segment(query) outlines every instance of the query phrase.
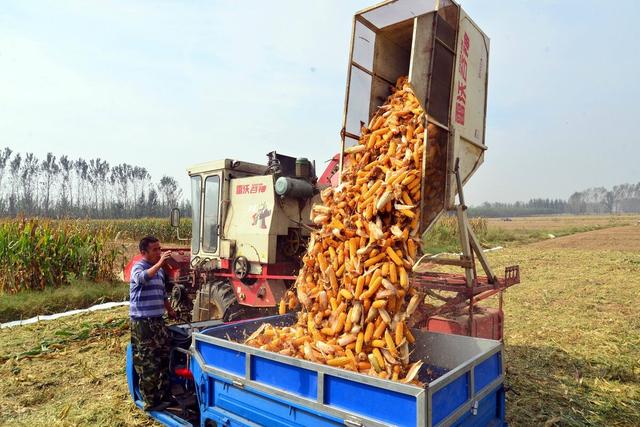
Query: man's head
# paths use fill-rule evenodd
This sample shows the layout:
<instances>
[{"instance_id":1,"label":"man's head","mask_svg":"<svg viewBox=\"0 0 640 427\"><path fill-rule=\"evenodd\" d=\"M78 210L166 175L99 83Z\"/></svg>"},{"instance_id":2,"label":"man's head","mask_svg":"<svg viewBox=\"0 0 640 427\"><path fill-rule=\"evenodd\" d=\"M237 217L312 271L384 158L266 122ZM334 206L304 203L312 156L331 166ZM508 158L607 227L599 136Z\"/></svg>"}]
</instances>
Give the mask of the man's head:
<instances>
[{"instance_id":1,"label":"man's head","mask_svg":"<svg viewBox=\"0 0 640 427\"><path fill-rule=\"evenodd\" d=\"M140 240L139 244L139 248L140 252L146 260L152 263L156 263L160 260L161 252L161 248L159 239L153 236L147 236Z\"/></svg>"}]
</instances>

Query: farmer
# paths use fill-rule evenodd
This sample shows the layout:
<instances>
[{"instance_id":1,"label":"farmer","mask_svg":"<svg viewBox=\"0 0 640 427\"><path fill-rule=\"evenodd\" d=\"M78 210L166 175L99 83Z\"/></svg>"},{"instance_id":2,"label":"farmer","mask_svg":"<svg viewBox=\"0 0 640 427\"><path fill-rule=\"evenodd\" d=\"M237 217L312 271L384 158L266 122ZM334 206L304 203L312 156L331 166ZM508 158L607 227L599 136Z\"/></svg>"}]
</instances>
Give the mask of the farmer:
<instances>
[{"instance_id":1,"label":"farmer","mask_svg":"<svg viewBox=\"0 0 640 427\"><path fill-rule=\"evenodd\" d=\"M139 243L139 250L143 258L133 266L131 271L130 290L131 341L132 345L134 367L139 379L139 387L144 403L144 410L164 410L171 404L169 377L169 339L163 317L166 310L170 318L175 318L175 312L171 307L165 291L165 273L161 265L171 256L169 251L162 252L159 240L153 236L145 236Z\"/></svg>"}]
</instances>

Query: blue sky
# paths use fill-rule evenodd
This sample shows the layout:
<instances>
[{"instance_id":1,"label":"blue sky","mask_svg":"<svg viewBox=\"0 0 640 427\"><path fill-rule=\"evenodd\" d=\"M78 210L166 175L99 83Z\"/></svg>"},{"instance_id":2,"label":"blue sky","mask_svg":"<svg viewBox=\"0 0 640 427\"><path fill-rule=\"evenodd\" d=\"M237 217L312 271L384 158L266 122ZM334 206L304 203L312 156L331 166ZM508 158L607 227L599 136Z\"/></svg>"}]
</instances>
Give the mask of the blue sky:
<instances>
[{"instance_id":1,"label":"blue sky","mask_svg":"<svg viewBox=\"0 0 640 427\"><path fill-rule=\"evenodd\" d=\"M338 150L352 14L373 1L86 1L58 1L4 0L0 6L0 144L21 152L64 154L89 158L98 156L114 164L122 162L146 166L156 180L166 173L180 179L186 188L185 168L190 164L227 157L263 163L269 150L315 159L319 165ZM525 200L534 197L567 197L576 189L640 181L640 139L637 132L640 92L637 75L640 68L640 2L630 0L606 3L594 1L512 1L467 0L460 3L491 39L486 161L465 189L468 202Z\"/></svg>"}]
</instances>

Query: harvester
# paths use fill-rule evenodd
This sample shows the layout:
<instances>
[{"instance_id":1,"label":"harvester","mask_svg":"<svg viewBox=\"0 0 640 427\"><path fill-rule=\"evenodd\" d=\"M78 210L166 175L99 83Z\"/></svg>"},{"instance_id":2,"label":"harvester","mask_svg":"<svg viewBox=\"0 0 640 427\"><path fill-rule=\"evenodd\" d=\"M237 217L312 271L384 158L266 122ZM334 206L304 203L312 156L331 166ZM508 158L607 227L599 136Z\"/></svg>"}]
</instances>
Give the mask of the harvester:
<instances>
[{"instance_id":1,"label":"harvester","mask_svg":"<svg viewBox=\"0 0 640 427\"><path fill-rule=\"evenodd\" d=\"M484 161L489 39L454 1L444 0L389 0L354 14L340 150L318 179L314 162L271 152L265 165L227 159L195 165L187 169L191 180L192 232L190 249L174 247L166 268L172 300L183 322L170 326L172 391L180 407L149 414L166 425L237 426L267 425L271 426L504 425L504 368L502 354L502 291L519 281L518 267L508 267L503 278L493 272L467 219L462 188ZM421 307L417 312L413 331L416 341L412 357L422 360L428 367L421 374L421 386L396 382L282 355L241 344L264 323L288 326L295 322L295 313L275 316L277 304L295 281L313 224L309 215L323 187L339 185L347 150L358 143L362 129L389 94L398 77L407 76L425 113L425 124L430 142L423 156L419 233L427 232L443 214L457 217L462 253L455 259L427 255L416 261L410 279L420 292L439 299L442 305ZM127 361L128 385L134 401L142 408L130 348ZM497 309L478 308L478 302L496 294L501 299ZM435 272L437 265L462 267L461 274ZM171 224L178 228L181 214L173 210ZM479 264L486 275L480 276L475 266Z\"/></svg>"}]
</instances>

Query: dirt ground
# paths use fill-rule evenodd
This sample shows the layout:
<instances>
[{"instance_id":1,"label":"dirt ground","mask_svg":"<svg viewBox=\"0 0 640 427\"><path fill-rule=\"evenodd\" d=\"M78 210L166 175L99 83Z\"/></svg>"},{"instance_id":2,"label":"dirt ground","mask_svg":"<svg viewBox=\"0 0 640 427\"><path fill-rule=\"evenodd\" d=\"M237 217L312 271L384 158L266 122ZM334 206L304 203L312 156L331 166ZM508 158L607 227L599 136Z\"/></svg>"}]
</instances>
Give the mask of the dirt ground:
<instances>
[{"instance_id":1,"label":"dirt ground","mask_svg":"<svg viewBox=\"0 0 640 427\"><path fill-rule=\"evenodd\" d=\"M499 218L491 218L487 219L488 225L507 230L555 230L566 229L570 227L581 227L600 226L604 227L635 224L640 223L640 215L583 215L579 216L561 215L555 216L517 217L511 218L509 222Z\"/></svg>"},{"instance_id":2,"label":"dirt ground","mask_svg":"<svg viewBox=\"0 0 640 427\"><path fill-rule=\"evenodd\" d=\"M636 250L640 251L640 224L627 226L615 227L570 235L547 240L535 243L529 246L533 248L548 249L554 248L563 249L600 250L627 250L631 251Z\"/></svg>"}]
</instances>

